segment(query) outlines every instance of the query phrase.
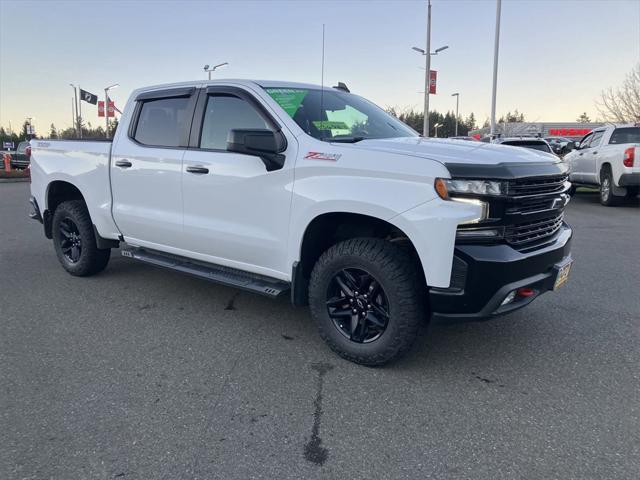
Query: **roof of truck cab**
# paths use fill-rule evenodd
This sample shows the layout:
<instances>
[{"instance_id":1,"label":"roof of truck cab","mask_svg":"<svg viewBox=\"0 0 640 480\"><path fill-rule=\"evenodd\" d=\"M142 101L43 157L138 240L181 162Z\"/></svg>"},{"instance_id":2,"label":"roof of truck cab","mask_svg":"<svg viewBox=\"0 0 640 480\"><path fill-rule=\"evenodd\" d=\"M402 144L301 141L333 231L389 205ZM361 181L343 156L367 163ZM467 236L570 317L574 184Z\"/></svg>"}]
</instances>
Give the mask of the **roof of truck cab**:
<instances>
[{"instance_id":1,"label":"roof of truck cab","mask_svg":"<svg viewBox=\"0 0 640 480\"><path fill-rule=\"evenodd\" d=\"M194 81L160 84L151 86L147 86L136 89L136 92L149 91L177 87L183 87L207 85L218 85L239 84L249 86L256 86L266 88L284 88L307 89L322 89L320 85L286 81L272 80L233 79L217 79L213 80L208 80ZM327 89L333 88L329 85L325 85L324 88Z\"/></svg>"}]
</instances>

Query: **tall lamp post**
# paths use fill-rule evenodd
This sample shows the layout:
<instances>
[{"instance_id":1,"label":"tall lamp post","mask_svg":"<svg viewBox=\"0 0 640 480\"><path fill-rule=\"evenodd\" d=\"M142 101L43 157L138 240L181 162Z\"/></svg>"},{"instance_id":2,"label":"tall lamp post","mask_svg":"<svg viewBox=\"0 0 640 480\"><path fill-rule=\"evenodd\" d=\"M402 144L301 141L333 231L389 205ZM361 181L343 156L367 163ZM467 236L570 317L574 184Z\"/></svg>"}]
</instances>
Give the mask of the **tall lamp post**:
<instances>
[{"instance_id":1,"label":"tall lamp post","mask_svg":"<svg viewBox=\"0 0 640 480\"><path fill-rule=\"evenodd\" d=\"M496 132L496 102L497 80L498 59L499 47L500 22L501 12L501 0L497 0L496 11L496 21L495 32L494 53L493 75L492 94L491 115L490 132L490 137L491 139L495 138Z\"/></svg>"},{"instance_id":2,"label":"tall lamp post","mask_svg":"<svg viewBox=\"0 0 640 480\"><path fill-rule=\"evenodd\" d=\"M70 83L69 85L73 88L74 94L74 105L73 114L74 118L73 125L77 136L79 137L79 132L78 134L79 128L78 109L77 90L76 86Z\"/></svg>"},{"instance_id":3,"label":"tall lamp post","mask_svg":"<svg viewBox=\"0 0 640 480\"><path fill-rule=\"evenodd\" d=\"M435 133L435 138L438 138L438 128L443 126L442 125L441 123L437 123L434 125Z\"/></svg>"},{"instance_id":4,"label":"tall lamp post","mask_svg":"<svg viewBox=\"0 0 640 480\"><path fill-rule=\"evenodd\" d=\"M106 127L105 136L108 140L109 136L109 102L108 91L115 88L119 87L119 84L114 84L105 88L104 91L105 96L104 111L106 122Z\"/></svg>"},{"instance_id":5,"label":"tall lamp post","mask_svg":"<svg viewBox=\"0 0 640 480\"><path fill-rule=\"evenodd\" d=\"M204 71L209 73L208 74L208 79L211 80L211 73L213 72L217 69L229 65L227 61L223 63L219 64L212 67L211 68L208 64L204 65Z\"/></svg>"},{"instance_id":6,"label":"tall lamp post","mask_svg":"<svg viewBox=\"0 0 640 480\"><path fill-rule=\"evenodd\" d=\"M459 101L459 93L457 92L450 95L456 97L456 107L455 126L455 136L458 136L458 121Z\"/></svg>"},{"instance_id":7,"label":"tall lamp post","mask_svg":"<svg viewBox=\"0 0 640 480\"><path fill-rule=\"evenodd\" d=\"M426 50L416 47L412 47L413 50L426 57L425 82L424 105L423 136L425 137L429 137L429 118L428 120L429 104L430 78L430 65L431 63L430 58L432 55L436 55L440 52L449 48L446 45L435 50L434 52L430 52L430 35L431 15L431 4L429 0L428 7L427 41L427 48Z\"/></svg>"}]
</instances>

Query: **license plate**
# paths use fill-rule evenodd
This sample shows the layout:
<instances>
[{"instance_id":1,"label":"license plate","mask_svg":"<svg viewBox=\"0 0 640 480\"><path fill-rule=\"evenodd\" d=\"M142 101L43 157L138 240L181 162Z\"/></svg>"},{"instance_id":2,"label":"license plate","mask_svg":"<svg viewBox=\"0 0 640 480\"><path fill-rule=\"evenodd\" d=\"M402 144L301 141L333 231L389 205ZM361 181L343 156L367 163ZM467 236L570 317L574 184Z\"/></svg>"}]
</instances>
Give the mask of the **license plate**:
<instances>
[{"instance_id":1,"label":"license plate","mask_svg":"<svg viewBox=\"0 0 640 480\"><path fill-rule=\"evenodd\" d=\"M557 274L553 289L556 290L566 283L569 277L570 270L572 265L572 261L570 261L560 267Z\"/></svg>"}]
</instances>

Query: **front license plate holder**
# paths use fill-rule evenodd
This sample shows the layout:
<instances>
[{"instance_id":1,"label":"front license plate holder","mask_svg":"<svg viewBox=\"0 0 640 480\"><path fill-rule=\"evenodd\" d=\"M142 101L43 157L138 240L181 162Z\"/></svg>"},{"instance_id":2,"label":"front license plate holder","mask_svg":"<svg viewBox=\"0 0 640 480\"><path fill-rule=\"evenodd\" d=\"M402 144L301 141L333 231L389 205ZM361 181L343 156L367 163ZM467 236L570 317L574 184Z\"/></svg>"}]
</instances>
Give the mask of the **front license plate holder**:
<instances>
[{"instance_id":1,"label":"front license plate holder","mask_svg":"<svg viewBox=\"0 0 640 480\"><path fill-rule=\"evenodd\" d=\"M553 290L556 290L563 286L568 280L571 269L573 262L572 258L560 264L555 266L556 274Z\"/></svg>"}]
</instances>

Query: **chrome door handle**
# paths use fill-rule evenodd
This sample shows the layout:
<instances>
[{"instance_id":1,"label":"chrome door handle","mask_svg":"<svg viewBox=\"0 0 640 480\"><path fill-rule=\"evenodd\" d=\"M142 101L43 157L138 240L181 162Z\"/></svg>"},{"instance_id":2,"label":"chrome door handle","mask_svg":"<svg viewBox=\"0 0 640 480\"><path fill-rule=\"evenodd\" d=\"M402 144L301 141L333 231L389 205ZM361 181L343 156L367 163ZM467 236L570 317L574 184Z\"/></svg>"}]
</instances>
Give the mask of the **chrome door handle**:
<instances>
[{"instance_id":1,"label":"chrome door handle","mask_svg":"<svg viewBox=\"0 0 640 480\"><path fill-rule=\"evenodd\" d=\"M132 163L129 161L125 159L123 159L116 161L115 164L118 167L124 168L128 168L132 166Z\"/></svg>"},{"instance_id":2,"label":"chrome door handle","mask_svg":"<svg viewBox=\"0 0 640 480\"><path fill-rule=\"evenodd\" d=\"M197 174L205 174L209 173L209 169L205 167L197 166L190 166L186 168L186 172Z\"/></svg>"}]
</instances>

